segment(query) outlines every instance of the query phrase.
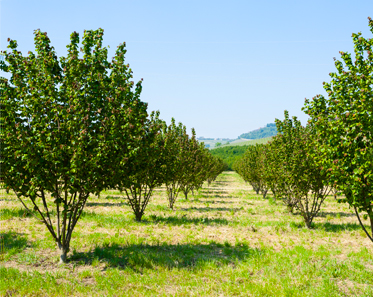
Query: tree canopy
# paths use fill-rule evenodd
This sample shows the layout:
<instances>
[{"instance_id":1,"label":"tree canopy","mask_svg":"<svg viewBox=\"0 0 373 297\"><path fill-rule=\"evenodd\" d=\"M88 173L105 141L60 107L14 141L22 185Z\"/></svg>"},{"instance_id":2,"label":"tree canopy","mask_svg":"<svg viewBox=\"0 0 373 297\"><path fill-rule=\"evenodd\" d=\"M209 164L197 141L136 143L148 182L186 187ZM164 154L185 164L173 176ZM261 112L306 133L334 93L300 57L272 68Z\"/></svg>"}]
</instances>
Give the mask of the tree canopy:
<instances>
[{"instance_id":1,"label":"tree canopy","mask_svg":"<svg viewBox=\"0 0 373 297\"><path fill-rule=\"evenodd\" d=\"M125 44L120 44L111 63L107 59L107 49L102 47L103 29L85 31L81 47L79 47L79 35L75 32L71 34L68 55L58 59L47 33L35 30L35 47L36 53L30 52L25 57L17 48L17 41L8 39L10 52L5 52L5 62L1 62L1 70L11 74L10 80L3 79L4 88L1 94L2 127L1 132L1 159L2 177L6 186L13 189L22 204L42 222L46 225L61 251L61 262L65 261L74 227L81 215L90 193L97 193L105 187L113 176L113 164L124 164L136 150L138 143L137 139L147 116L147 104L140 101L139 97L142 89L140 81L136 85L131 81L132 71L124 61Z\"/></svg>"},{"instance_id":2,"label":"tree canopy","mask_svg":"<svg viewBox=\"0 0 373 297\"><path fill-rule=\"evenodd\" d=\"M373 39L364 38L360 32L352 35L354 45L354 57L349 53L340 51L341 60L335 60L336 72L330 74L331 79L329 83L324 82L324 87L329 97L318 95L311 100L306 100L304 110L310 117L310 122L318 133L320 142L320 149L323 154L324 166L330 170L330 180L336 188L345 194L345 198L339 200L349 203L354 209L361 225L369 238L373 241L373 146L372 138L373 130ZM363 213L369 217L371 229L367 230L361 221L359 213ZM369 29L373 34L373 20L369 18Z\"/></svg>"}]
</instances>

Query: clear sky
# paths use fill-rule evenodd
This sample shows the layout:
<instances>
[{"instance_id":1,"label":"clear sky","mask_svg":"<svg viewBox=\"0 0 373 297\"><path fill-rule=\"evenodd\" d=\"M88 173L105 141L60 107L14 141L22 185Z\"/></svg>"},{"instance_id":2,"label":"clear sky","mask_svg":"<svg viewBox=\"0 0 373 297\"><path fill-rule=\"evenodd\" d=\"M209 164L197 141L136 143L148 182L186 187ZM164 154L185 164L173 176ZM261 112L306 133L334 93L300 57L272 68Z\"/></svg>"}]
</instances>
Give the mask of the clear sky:
<instances>
[{"instance_id":1,"label":"clear sky","mask_svg":"<svg viewBox=\"0 0 373 297\"><path fill-rule=\"evenodd\" d=\"M369 30L367 16L373 17L373 0L257 1L232 0L228 1L162 0L102 1L0 0L1 5L0 22L0 48L5 50L7 37L17 40L21 52L34 51L33 30L38 28L47 32L58 55L65 55L70 34L76 30L82 37L84 29L96 29L100 27L105 30L104 44L111 46L109 59L113 56L116 45L126 41L128 51L126 58L134 72L135 81L144 78L142 100L148 102L150 110L160 110L162 118L169 123L172 116L189 128L195 127L198 136L228 138L235 138L241 134L266 125L276 118L283 119L283 113L285 109L306 123L307 117L301 110L305 98L311 98L317 94L325 94L322 85L322 81L330 81L328 74L335 71L333 57L339 57L339 51L353 52L352 33L362 32L364 37L373 37Z\"/></svg>"}]
</instances>

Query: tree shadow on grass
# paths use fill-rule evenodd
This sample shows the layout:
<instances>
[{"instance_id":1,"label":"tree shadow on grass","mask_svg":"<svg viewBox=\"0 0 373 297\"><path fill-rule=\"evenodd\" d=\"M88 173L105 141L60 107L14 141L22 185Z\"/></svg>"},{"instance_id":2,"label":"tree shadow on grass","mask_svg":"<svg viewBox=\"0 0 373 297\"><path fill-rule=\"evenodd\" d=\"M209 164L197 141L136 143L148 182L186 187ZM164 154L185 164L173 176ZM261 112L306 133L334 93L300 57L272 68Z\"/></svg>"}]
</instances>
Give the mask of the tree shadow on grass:
<instances>
[{"instance_id":1,"label":"tree shadow on grass","mask_svg":"<svg viewBox=\"0 0 373 297\"><path fill-rule=\"evenodd\" d=\"M215 181L209 186L211 187L215 187L223 185L225 186L229 184L229 182L227 181Z\"/></svg>"},{"instance_id":2,"label":"tree shadow on grass","mask_svg":"<svg viewBox=\"0 0 373 297\"><path fill-rule=\"evenodd\" d=\"M13 202L18 200L15 198L14 199L10 198L0 198L0 201L6 201L11 202L9 201Z\"/></svg>"},{"instance_id":3,"label":"tree shadow on grass","mask_svg":"<svg viewBox=\"0 0 373 297\"><path fill-rule=\"evenodd\" d=\"M144 268L155 269L160 266L170 269L177 268L184 268L188 269L199 268L212 263L218 266L233 264L238 261L242 261L249 258L258 257L262 256L264 252L260 249L248 247L244 244L234 246L212 243L207 245L199 244L180 244L176 245L164 244L154 245L144 244L122 245L114 243L115 244L105 244L102 246L96 246L92 251L84 253L74 252L69 258L69 262L77 262L80 264L90 265L95 259L101 262L105 262L108 267L114 267L123 269L128 268L140 273Z\"/></svg>"},{"instance_id":4,"label":"tree shadow on grass","mask_svg":"<svg viewBox=\"0 0 373 297\"><path fill-rule=\"evenodd\" d=\"M362 226L361 228L360 224L354 223L346 223L338 224L327 222L323 223L313 223L312 228L313 226L313 229L323 230L327 232L335 232L335 233L343 231L351 231L362 230Z\"/></svg>"},{"instance_id":5,"label":"tree shadow on grass","mask_svg":"<svg viewBox=\"0 0 373 297\"><path fill-rule=\"evenodd\" d=\"M216 204L235 204L238 202L236 201L218 200L219 201L213 199L209 199L201 198L196 197L196 198L190 200L190 201L195 202L206 203L210 203L211 205ZM234 197L230 197L228 198L232 198ZM223 197L226 198L228 197Z\"/></svg>"},{"instance_id":6,"label":"tree shadow on grass","mask_svg":"<svg viewBox=\"0 0 373 297\"><path fill-rule=\"evenodd\" d=\"M13 208L11 209L2 209L0 212L0 219L3 220L10 219L15 217L22 218L30 217L33 215L29 211L25 209ZM37 212L33 211L34 214L37 214L35 213Z\"/></svg>"},{"instance_id":7,"label":"tree shadow on grass","mask_svg":"<svg viewBox=\"0 0 373 297\"><path fill-rule=\"evenodd\" d=\"M202 194L225 194L228 192L225 190L215 190L213 189L209 190L206 189L198 191Z\"/></svg>"},{"instance_id":8,"label":"tree shadow on grass","mask_svg":"<svg viewBox=\"0 0 373 297\"><path fill-rule=\"evenodd\" d=\"M227 212L234 211L238 211L242 210L242 208L238 208L220 207L191 207L189 208L182 208L179 210L184 211L197 211L201 212L218 211L229 211Z\"/></svg>"},{"instance_id":9,"label":"tree shadow on grass","mask_svg":"<svg viewBox=\"0 0 373 297\"><path fill-rule=\"evenodd\" d=\"M318 217L327 217L328 215L334 217L355 217L357 216L353 213L341 212L320 212L318 215Z\"/></svg>"},{"instance_id":10,"label":"tree shadow on grass","mask_svg":"<svg viewBox=\"0 0 373 297\"><path fill-rule=\"evenodd\" d=\"M120 206L127 206L128 204L129 203L123 202L116 203L102 202L104 203L96 202L87 202L86 205L88 207L101 206L105 207Z\"/></svg>"},{"instance_id":11,"label":"tree shadow on grass","mask_svg":"<svg viewBox=\"0 0 373 297\"><path fill-rule=\"evenodd\" d=\"M161 223L176 226L193 224L198 225L228 225L229 221L225 219L217 218L190 218L186 217L186 215L180 217L176 216L167 216L169 217L154 215L150 215L149 220L156 223Z\"/></svg>"},{"instance_id":12,"label":"tree shadow on grass","mask_svg":"<svg viewBox=\"0 0 373 297\"><path fill-rule=\"evenodd\" d=\"M4 233L0 233L0 254L4 254L3 253L11 255L21 252L22 250L26 249L27 246L31 246L28 243L27 238L22 233L18 233L10 231Z\"/></svg>"},{"instance_id":13,"label":"tree shadow on grass","mask_svg":"<svg viewBox=\"0 0 373 297\"><path fill-rule=\"evenodd\" d=\"M211 192L210 193L206 192L207 193L201 193L195 196L195 198L211 199L222 198L232 198L232 196L225 196L220 194L224 194L225 193L218 194ZM227 192L226 194L228 194Z\"/></svg>"}]
</instances>

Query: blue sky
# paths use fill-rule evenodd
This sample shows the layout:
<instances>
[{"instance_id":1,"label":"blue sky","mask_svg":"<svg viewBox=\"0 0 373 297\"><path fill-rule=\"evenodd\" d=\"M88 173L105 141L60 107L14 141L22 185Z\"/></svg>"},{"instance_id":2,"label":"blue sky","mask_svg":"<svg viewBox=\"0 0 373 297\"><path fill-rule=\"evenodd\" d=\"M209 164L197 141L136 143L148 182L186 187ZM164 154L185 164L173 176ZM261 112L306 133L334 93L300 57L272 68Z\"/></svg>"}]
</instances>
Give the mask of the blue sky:
<instances>
[{"instance_id":1,"label":"blue sky","mask_svg":"<svg viewBox=\"0 0 373 297\"><path fill-rule=\"evenodd\" d=\"M169 123L172 116L189 128L195 127L197 136L235 138L241 134L266 125L276 118L283 119L283 113L285 109L306 123L307 117L301 110L305 98L311 98L317 94L325 94L321 82L330 80L328 74L335 71L333 57L339 57L339 51L353 52L352 33L362 32L364 37L373 37L369 30L367 16L373 17L373 0L337 1L234 1L207 1L199 0L147 1L143 0L133 1L47 1L1 0L0 26L0 48L5 50L7 37L17 40L21 52L34 51L33 30L38 28L47 32L58 55L65 55L70 34L76 30L82 37L84 29L96 29L100 27L105 30L104 45L110 45L110 59L114 54L114 50L119 43L126 42L128 51L126 58L134 72L134 81L144 78L142 100L149 103L149 110L160 110L162 118Z\"/></svg>"}]
</instances>

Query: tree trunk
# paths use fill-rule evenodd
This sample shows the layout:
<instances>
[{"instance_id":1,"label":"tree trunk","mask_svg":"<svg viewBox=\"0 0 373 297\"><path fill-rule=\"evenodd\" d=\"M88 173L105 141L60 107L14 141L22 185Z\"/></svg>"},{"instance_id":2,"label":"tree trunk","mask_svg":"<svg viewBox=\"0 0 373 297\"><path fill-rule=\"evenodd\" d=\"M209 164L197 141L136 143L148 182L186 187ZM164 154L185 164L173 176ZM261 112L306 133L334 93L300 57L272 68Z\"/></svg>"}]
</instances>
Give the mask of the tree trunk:
<instances>
[{"instance_id":1,"label":"tree trunk","mask_svg":"<svg viewBox=\"0 0 373 297\"><path fill-rule=\"evenodd\" d=\"M135 215L136 221L140 222L142 218L143 214L144 213L139 212L135 212Z\"/></svg>"},{"instance_id":2,"label":"tree trunk","mask_svg":"<svg viewBox=\"0 0 373 297\"><path fill-rule=\"evenodd\" d=\"M61 264L66 263L68 250L69 250L69 247L67 247L59 243L58 242L58 246L60 253L60 259L59 263Z\"/></svg>"},{"instance_id":3,"label":"tree trunk","mask_svg":"<svg viewBox=\"0 0 373 297\"><path fill-rule=\"evenodd\" d=\"M370 217L370 222L371 232L372 234L369 234L369 233L366 229L360 218L357 208L354 206L355 213L361 226L368 237L373 243L373 237L372 239L373 234L373 215L372 213L368 213L369 219Z\"/></svg>"},{"instance_id":4,"label":"tree trunk","mask_svg":"<svg viewBox=\"0 0 373 297\"><path fill-rule=\"evenodd\" d=\"M268 190L264 190L262 191L263 197L264 200L266 197L266 193L267 195Z\"/></svg>"},{"instance_id":5,"label":"tree trunk","mask_svg":"<svg viewBox=\"0 0 373 297\"><path fill-rule=\"evenodd\" d=\"M275 190L271 189L273 196L274 200L276 200L276 194Z\"/></svg>"},{"instance_id":6,"label":"tree trunk","mask_svg":"<svg viewBox=\"0 0 373 297\"><path fill-rule=\"evenodd\" d=\"M309 218L304 216L305 223L307 228L310 229L311 227L312 221L313 220Z\"/></svg>"}]
</instances>

